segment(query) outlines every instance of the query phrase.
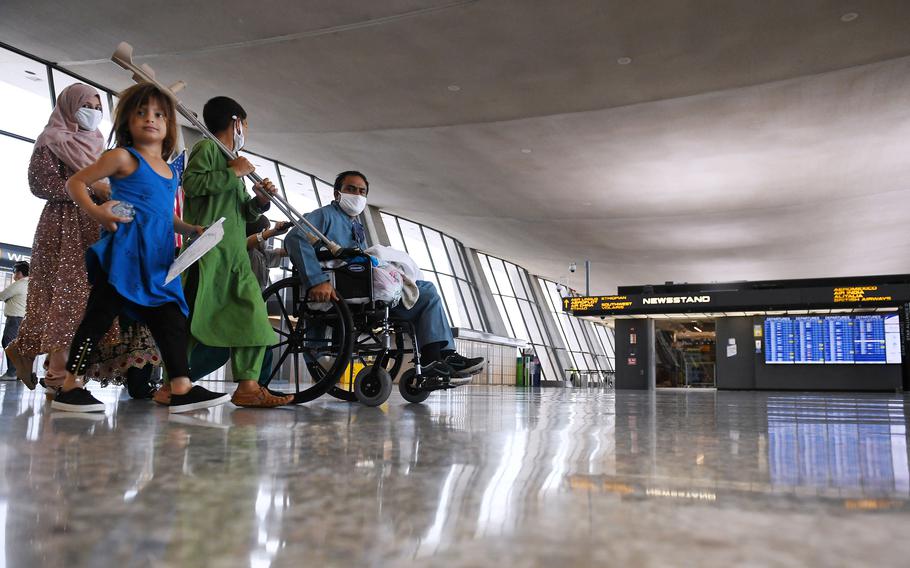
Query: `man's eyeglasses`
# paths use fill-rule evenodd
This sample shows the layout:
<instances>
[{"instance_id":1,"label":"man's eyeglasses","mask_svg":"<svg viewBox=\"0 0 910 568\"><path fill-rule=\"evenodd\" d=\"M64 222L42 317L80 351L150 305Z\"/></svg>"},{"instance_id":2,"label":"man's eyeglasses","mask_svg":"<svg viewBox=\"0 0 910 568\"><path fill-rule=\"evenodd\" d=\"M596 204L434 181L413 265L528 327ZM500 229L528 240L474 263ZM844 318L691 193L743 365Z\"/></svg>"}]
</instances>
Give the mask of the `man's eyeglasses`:
<instances>
[{"instance_id":1,"label":"man's eyeglasses","mask_svg":"<svg viewBox=\"0 0 910 568\"><path fill-rule=\"evenodd\" d=\"M354 194L364 196L368 196L368 188L364 187L360 187L348 184L344 184L341 188L342 193Z\"/></svg>"}]
</instances>

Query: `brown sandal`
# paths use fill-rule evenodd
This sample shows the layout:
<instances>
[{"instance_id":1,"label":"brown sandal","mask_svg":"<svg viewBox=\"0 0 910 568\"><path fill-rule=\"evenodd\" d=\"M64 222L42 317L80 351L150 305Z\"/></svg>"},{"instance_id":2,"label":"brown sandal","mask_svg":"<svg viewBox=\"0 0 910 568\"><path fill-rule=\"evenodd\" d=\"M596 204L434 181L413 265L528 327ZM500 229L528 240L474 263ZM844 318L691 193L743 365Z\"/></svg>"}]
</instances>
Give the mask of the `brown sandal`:
<instances>
[{"instance_id":1,"label":"brown sandal","mask_svg":"<svg viewBox=\"0 0 910 568\"><path fill-rule=\"evenodd\" d=\"M168 406L170 403L171 397L171 393L169 384L164 384L156 390L152 397L153 401L161 405Z\"/></svg>"},{"instance_id":2,"label":"brown sandal","mask_svg":"<svg viewBox=\"0 0 910 568\"><path fill-rule=\"evenodd\" d=\"M281 397L273 395L265 388L260 386L258 391L247 393L242 393L235 391L231 399L232 403L238 406L256 408L271 408L291 404L294 399L293 395L289 395Z\"/></svg>"},{"instance_id":3,"label":"brown sandal","mask_svg":"<svg viewBox=\"0 0 910 568\"><path fill-rule=\"evenodd\" d=\"M36 374L32 372L34 364L34 358L22 356L15 341L5 348L5 353L8 359L16 369L17 378L30 390L34 390L38 382Z\"/></svg>"}]
</instances>

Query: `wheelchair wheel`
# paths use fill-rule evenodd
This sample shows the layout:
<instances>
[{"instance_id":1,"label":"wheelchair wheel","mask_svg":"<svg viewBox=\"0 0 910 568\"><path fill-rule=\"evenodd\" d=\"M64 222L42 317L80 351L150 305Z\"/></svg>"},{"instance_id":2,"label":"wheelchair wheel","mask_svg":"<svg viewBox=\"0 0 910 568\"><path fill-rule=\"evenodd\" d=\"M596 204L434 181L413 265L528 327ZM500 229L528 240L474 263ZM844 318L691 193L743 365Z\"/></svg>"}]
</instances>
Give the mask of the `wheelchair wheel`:
<instances>
[{"instance_id":1,"label":"wheelchair wheel","mask_svg":"<svg viewBox=\"0 0 910 568\"><path fill-rule=\"evenodd\" d=\"M353 348L353 359L362 363L367 367L374 365L379 362L380 366L386 370L392 381L403 365L404 358L407 354L404 349L404 339L402 333L396 330L394 334L394 346L385 356L380 355L384 350L378 337L370 332L356 333ZM335 385L329 389L328 394L336 398L349 402L362 402L353 388L351 390Z\"/></svg>"},{"instance_id":2,"label":"wheelchair wheel","mask_svg":"<svg viewBox=\"0 0 910 568\"><path fill-rule=\"evenodd\" d=\"M268 380L280 375L283 366L290 360L292 370L288 379L295 389L294 404L308 402L331 390L351 361L353 343L352 336L353 325L349 310L343 300L317 305L305 301L299 279L291 276L268 287L263 293L273 328L278 336L278 343L270 347L273 363Z\"/></svg>"},{"instance_id":3,"label":"wheelchair wheel","mask_svg":"<svg viewBox=\"0 0 910 568\"><path fill-rule=\"evenodd\" d=\"M404 372L399 381L399 390L402 397L409 403L421 403L427 399L430 395L430 391L424 391L417 388L415 384L416 378L416 372L413 368Z\"/></svg>"},{"instance_id":4,"label":"wheelchair wheel","mask_svg":"<svg viewBox=\"0 0 910 568\"><path fill-rule=\"evenodd\" d=\"M372 366L367 366L360 370L354 380L354 393L358 401L364 405L373 407L378 406L386 402L392 391L392 378L386 370L380 367Z\"/></svg>"},{"instance_id":5,"label":"wheelchair wheel","mask_svg":"<svg viewBox=\"0 0 910 568\"><path fill-rule=\"evenodd\" d=\"M355 358L360 360L366 365L373 365L378 362L393 378L399 374L406 354L404 348L404 341L403 334L398 330L392 330L393 339L391 348L383 357L382 353L386 350L382 346L380 338L371 332L356 334L356 342L354 348Z\"/></svg>"}]
</instances>

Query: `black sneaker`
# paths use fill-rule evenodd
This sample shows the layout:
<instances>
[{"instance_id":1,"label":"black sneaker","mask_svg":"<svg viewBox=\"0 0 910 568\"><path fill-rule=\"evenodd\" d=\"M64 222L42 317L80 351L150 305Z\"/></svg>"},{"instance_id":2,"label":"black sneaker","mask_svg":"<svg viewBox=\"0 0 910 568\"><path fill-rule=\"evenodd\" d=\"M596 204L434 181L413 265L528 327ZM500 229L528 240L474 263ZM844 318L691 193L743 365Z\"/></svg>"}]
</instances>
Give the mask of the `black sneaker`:
<instances>
[{"instance_id":1,"label":"black sneaker","mask_svg":"<svg viewBox=\"0 0 910 568\"><path fill-rule=\"evenodd\" d=\"M169 409L170 413L179 413L192 411L211 407L226 403L230 400L231 395L209 391L202 387L197 385L192 387L186 394L180 395L172 393L170 399Z\"/></svg>"},{"instance_id":2,"label":"black sneaker","mask_svg":"<svg viewBox=\"0 0 910 568\"><path fill-rule=\"evenodd\" d=\"M445 362L453 369L453 376L460 378L468 377L483 371L485 361L484 357L468 358L456 353L454 353L445 358Z\"/></svg>"},{"instance_id":3,"label":"black sneaker","mask_svg":"<svg viewBox=\"0 0 910 568\"><path fill-rule=\"evenodd\" d=\"M104 412L105 408L104 404L89 393L89 391L83 388L76 388L69 391L58 390L54 399L51 405L52 409L70 412Z\"/></svg>"},{"instance_id":4,"label":"black sneaker","mask_svg":"<svg viewBox=\"0 0 910 568\"><path fill-rule=\"evenodd\" d=\"M449 364L441 360L437 360L422 366L422 375L427 378L447 380L453 375L453 369Z\"/></svg>"},{"instance_id":5,"label":"black sneaker","mask_svg":"<svg viewBox=\"0 0 910 568\"><path fill-rule=\"evenodd\" d=\"M420 388L424 390L432 390L448 388L449 383L452 379L452 368L444 361L434 361L423 366L423 370L422 379L420 383Z\"/></svg>"},{"instance_id":6,"label":"black sneaker","mask_svg":"<svg viewBox=\"0 0 910 568\"><path fill-rule=\"evenodd\" d=\"M421 384L421 388L425 390L434 390L442 388L451 388L472 382L470 377L460 377L454 374L452 367L444 361L434 361L422 367L424 380Z\"/></svg>"},{"instance_id":7,"label":"black sneaker","mask_svg":"<svg viewBox=\"0 0 910 568\"><path fill-rule=\"evenodd\" d=\"M145 383L137 385L128 383L127 388L130 398L136 400L147 400L152 399L157 389L157 388L148 383Z\"/></svg>"},{"instance_id":8,"label":"black sneaker","mask_svg":"<svg viewBox=\"0 0 910 568\"><path fill-rule=\"evenodd\" d=\"M471 383L473 379L473 376L461 376L455 375L450 378L448 382L450 386L462 386Z\"/></svg>"},{"instance_id":9,"label":"black sneaker","mask_svg":"<svg viewBox=\"0 0 910 568\"><path fill-rule=\"evenodd\" d=\"M150 379L152 370L150 366L141 368L131 367L126 374L126 384L129 395L132 399L151 399L158 388L152 384Z\"/></svg>"}]
</instances>

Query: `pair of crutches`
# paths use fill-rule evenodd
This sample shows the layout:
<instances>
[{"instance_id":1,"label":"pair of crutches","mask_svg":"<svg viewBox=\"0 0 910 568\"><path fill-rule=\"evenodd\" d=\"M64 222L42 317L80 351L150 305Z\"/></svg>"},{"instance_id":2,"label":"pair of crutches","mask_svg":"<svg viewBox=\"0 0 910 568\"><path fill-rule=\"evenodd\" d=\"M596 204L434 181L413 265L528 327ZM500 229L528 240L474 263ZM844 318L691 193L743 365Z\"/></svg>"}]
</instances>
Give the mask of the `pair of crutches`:
<instances>
[{"instance_id":1,"label":"pair of crutches","mask_svg":"<svg viewBox=\"0 0 910 568\"><path fill-rule=\"evenodd\" d=\"M208 130L203 122L199 120L195 114L184 106L177 97L176 93L185 87L185 83L180 81L171 86L166 86L157 80L153 69L146 64L138 65L132 62L133 49L131 45L121 41L111 58L113 62L131 73L134 81L151 83L164 93L173 99L178 112L202 133L207 138L214 142L229 160L237 159L238 155ZM329 239L314 226L281 196L263 192L271 201L295 226L301 230L311 244L322 242L334 257L343 256L345 250ZM261 184L263 179L254 172L246 176L256 184Z\"/></svg>"}]
</instances>

